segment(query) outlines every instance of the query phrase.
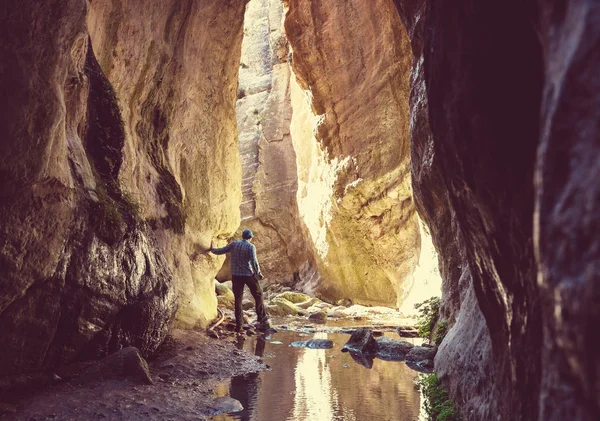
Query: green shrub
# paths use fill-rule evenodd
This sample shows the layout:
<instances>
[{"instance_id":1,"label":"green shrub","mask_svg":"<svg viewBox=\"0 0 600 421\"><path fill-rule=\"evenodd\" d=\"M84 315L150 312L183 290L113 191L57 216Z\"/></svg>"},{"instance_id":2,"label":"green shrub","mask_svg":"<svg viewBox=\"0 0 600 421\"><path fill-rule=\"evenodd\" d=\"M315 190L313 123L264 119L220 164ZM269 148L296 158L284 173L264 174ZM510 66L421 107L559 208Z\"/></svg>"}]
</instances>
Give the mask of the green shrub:
<instances>
[{"instance_id":1,"label":"green shrub","mask_svg":"<svg viewBox=\"0 0 600 421\"><path fill-rule=\"evenodd\" d=\"M423 302L415 305L415 309L419 310L419 319L417 323L418 331L419 336L429 339L436 323L439 317L440 297L433 297Z\"/></svg>"},{"instance_id":2,"label":"green shrub","mask_svg":"<svg viewBox=\"0 0 600 421\"><path fill-rule=\"evenodd\" d=\"M446 335L449 328L449 324L447 320L440 320L437 324L434 331L433 340L436 346L439 346L443 340Z\"/></svg>"},{"instance_id":3,"label":"green shrub","mask_svg":"<svg viewBox=\"0 0 600 421\"><path fill-rule=\"evenodd\" d=\"M454 402L450 399L447 392L443 387L438 377L434 374L420 375L416 385L421 391L424 399L424 405L427 416L427 421L460 421L461 417L456 411Z\"/></svg>"}]
</instances>

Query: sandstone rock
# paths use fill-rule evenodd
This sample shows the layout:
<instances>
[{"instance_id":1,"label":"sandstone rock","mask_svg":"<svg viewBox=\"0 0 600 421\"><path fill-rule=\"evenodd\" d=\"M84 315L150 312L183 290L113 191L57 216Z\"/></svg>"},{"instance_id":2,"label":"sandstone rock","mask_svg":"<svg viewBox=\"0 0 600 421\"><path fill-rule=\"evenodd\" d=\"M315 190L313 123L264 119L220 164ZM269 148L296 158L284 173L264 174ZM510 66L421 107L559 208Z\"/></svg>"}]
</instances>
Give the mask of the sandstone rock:
<instances>
[{"instance_id":1,"label":"sandstone rock","mask_svg":"<svg viewBox=\"0 0 600 421\"><path fill-rule=\"evenodd\" d=\"M116 352L92 365L87 368L75 378L74 383L79 384L86 384L93 383L109 379L129 379L141 384L154 384L146 362L140 354L139 350L133 347L128 347Z\"/></svg>"},{"instance_id":2,"label":"sandstone rock","mask_svg":"<svg viewBox=\"0 0 600 421\"><path fill-rule=\"evenodd\" d=\"M406 341L398 340L384 336L377 339L377 357L381 359L393 361L402 361L409 351L413 349L414 345Z\"/></svg>"},{"instance_id":3,"label":"sandstone rock","mask_svg":"<svg viewBox=\"0 0 600 421\"><path fill-rule=\"evenodd\" d=\"M276 316L297 315L301 310L292 303L282 298L278 298L270 301L268 305L268 314L272 316Z\"/></svg>"},{"instance_id":4,"label":"sandstone rock","mask_svg":"<svg viewBox=\"0 0 600 421\"><path fill-rule=\"evenodd\" d=\"M237 117L239 137L239 150L242 161L242 204L240 208L243 225L237 234L244 228L251 228L255 234L255 243L263 272L266 276L265 285L274 282L290 285L300 280L309 282L318 275L312 254L305 239L305 230L299 214L296 197L298 185L296 159L289 128L292 115L290 95L290 66L287 60L287 42L283 31L284 5L281 1L254 0L247 5L245 18L239 84L239 90L245 94L237 101Z\"/></svg>"},{"instance_id":5,"label":"sandstone rock","mask_svg":"<svg viewBox=\"0 0 600 421\"><path fill-rule=\"evenodd\" d=\"M218 305L230 310L234 309L235 304L234 300L229 297L223 296L218 296L217 299Z\"/></svg>"},{"instance_id":6,"label":"sandstone rock","mask_svg":"<svg viewBox=\"0 0 600 421\"><path fill-rule=\"evenodd\" d=\"M307 341L302 341L292 342L289 346L295 347L299 347L313 349L330 349L334 347L333 341L326 339L311 339Z\"/></svg>"},{"instance_id":7,"label":"sandstone rock","mask_svg":"<svg viewBox=\"0 0 600 421\"><path fill-rule=\"evenodd\" d=\"M356 330L352 333L350 338L342 348L342 352L347 352L367 354L374 354L377 352L378 346L377 342L374 338L370 329L365 328L361 328Z\"/></svg>"},{"instance_id":8,"label":"sandstone rock","mask_svg":"<svg viewBox=\"0 0 600 421\"><path fill-rule=\"evenodd\" d=\"M220 283L215 281L215 289L217 294L217 298L218 304L228 309L233 310L235 303L235 298L232 290L228 288L228 286L224 283Z\"/></svg>"},{"instance_id":9,"label":"sandstone rock","mask_svg":"<svg viewBox=\"0 0 600 421\"><path fill-rule=\"evenodd\" d=\"M275 298L282 298L290 302L298 305L300 304L304 304L309 301L314 300L311 297L303 293L297 292L285 292L276 296ZM306 307L301 307L304 308L308 308ZM318 299L315 301L319 301Z\"/></svg>"},{"instance_id":10,"label":"sandstone rock","mask_svg":"<svg viewBox=\"0 0 600 421\"><path fill-rule=\"evenodd\" d=\"M409 150L409 74L412 60L409 43L398 15L391 0L356 1L336 0L316 3L310 0L290 1L285 21L285 29L293 54L292 106L294 115L290 129L298 167L298 205L300 215L307 225L312 245L316 252L320 279L300 280L298 285L334 302L346 298L363 304L396 306L402 299L401 288L410 286L410 275L416 266L420 246L418 222L411 196Z\"/></svg>"},{"instance_id":11,"label":"sandstone rock","mask_svg":"<svg viewBox=\"0 0 600 421\"><path fill-rule=\"evenodd\" d=\"M314 312L309 314L309 320L310 320L317 323L325 323L327 320L327 312L325 311L317 311L319 312Z\"/></svg>"},{"instance_id":12,"label":"sandstone rock","mask_svg":"<svg viewBox=\"0 0 600 421\"><path fill-rule=\"evenodd\" d=\"M234 107L245 1L233 1L225 5L215 0L198 3L173 1L117 4L111 0L84 2L69 0L58 5L25 0L0 15L0 28L13 35L4 41L0 59L4 65L0 88L11 107L3 107L0 152L0 224L1 250L0 340L4 345L0 376L64 365L76 358L98 358L127 345L136 345L145 356L155 351L161 342L177 308L180 323L190 326L206 324L216 316L216 301L212 281L221 260L203 255L211 237L228 236L239 226L240 166L236 153Z\"/></svg>"}]
</instances>

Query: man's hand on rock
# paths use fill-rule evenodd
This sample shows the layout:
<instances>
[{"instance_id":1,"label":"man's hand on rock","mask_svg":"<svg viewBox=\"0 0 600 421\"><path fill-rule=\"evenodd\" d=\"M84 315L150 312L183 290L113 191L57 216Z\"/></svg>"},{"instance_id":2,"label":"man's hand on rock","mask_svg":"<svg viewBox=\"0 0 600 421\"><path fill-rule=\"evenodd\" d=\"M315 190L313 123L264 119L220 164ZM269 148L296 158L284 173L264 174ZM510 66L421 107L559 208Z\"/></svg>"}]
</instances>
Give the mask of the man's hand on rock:
<instances>
[{"instance_id":1,"label":"man's hand on rock","mask_svg":"<svg viewBox=\"0 0 600 421\"><path fill-rule=\"evenodd\" d=\"M264 275L261 273L259 273L258 276L259 280L263 280L264 279Z\"/></svg>"}]
</instances>

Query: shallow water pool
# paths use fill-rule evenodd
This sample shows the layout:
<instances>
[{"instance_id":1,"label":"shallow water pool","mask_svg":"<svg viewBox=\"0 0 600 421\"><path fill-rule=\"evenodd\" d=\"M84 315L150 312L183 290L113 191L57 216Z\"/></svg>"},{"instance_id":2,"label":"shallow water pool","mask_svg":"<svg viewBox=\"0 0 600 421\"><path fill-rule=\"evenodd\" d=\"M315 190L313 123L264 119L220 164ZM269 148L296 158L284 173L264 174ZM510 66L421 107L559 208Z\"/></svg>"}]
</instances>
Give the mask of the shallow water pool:
<instances>
[{"instance_id":1,"label":"shallow water pool","mask_svg":"<svg viewBox=\"0 0 600 421\"><path fill-rule=\"evenodd\" d=\"M271 367L270 371L244 375L225 381L215 390L216 396L230 396L240 401L245 408L242 412L213 416L214 421L242 420L265 421L415 421L420 420L421 396L414 386L414 380L418 374L410 369L402 362L391 362L378 359L371 361L355 361L350 354L341 352L341 348L349 338L348 334L319 332L310 334L284 330L266 337L239 337L237 347L262 357ZM290 342L307 340L313 338L334 340L334 349L310 349L289 347ZM399 338L394 334L388 334L392 337Z\"/></svg>"}]
</instances>

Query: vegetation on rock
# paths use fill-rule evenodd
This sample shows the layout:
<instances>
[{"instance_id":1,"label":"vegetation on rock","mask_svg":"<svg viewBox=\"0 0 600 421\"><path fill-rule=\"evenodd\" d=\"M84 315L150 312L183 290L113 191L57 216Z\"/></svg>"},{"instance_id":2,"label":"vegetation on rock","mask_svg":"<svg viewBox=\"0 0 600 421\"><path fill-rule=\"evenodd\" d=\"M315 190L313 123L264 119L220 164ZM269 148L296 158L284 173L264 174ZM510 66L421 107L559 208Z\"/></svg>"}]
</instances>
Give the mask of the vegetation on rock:
<instances>
[{"instance_id":1,"label":"vegetation on rock","mask_svg":"<svg viewBox=\"0 0 600 421\"><path fill-rule=\"evenodd\" d=\"M417 381L416 385L422 393L424 398L424 405L428 421L460 421L461 417L456 411L454 402L449 397L447 392L443 387L438 377L434 374L421 375Z\"/></svg>"},{"instance_id":2,"label":"vegetation on rock","mask_svg":"<svg viewBox=\"0 0 600 421\"><path fill-rule=\"evenodd\" d=\"M417 323L418 331L419 336L429 339L439 318L440 297L431 297L431 298L415 305L415 309L419 310L419 319Z\"/></svg>"},{"instance_id":3,"label":"vegetation on rock","mask_svg":"<svg viewBox=\"0 0 600 421\"><path fill-rule=\"evenodd\" d=\"M446 335L449 328L449 324L447 320L440 320L435 327L433 337L433 341L437 347L438 346L439 346L443 340Z\"/></svg>"}]
</instances>

